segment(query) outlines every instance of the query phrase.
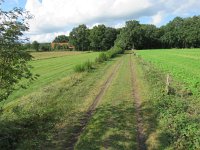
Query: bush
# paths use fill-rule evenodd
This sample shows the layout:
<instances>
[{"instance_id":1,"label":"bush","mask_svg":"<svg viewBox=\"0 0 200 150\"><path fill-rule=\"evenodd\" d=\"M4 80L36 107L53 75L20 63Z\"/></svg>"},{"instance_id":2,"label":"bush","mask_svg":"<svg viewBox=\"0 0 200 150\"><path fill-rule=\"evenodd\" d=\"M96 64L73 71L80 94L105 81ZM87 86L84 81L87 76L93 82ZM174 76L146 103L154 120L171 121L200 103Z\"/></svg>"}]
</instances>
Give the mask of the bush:
<instances>
[{"instance_id":1,"label":"bush","mask_svg":"<svg viewBox=\"0 0 200 150\"><path fill-rule=\"evenodd\" d=\"M98 57L97 57L95 61L99 63L101 63L108 60L108 58L106 54L104 53L100 53Z\"/></svg>"},{"instance_id":2,"label":"bush","mask_svg":"<svg viewBox=\"0 0 200 150\"><path fill-rule=\"evenodd\" d=\"M108 58L112 58L116 57L117 54L123 54L124 53L124 49L123 51L120 47L117 46L115 46L111 48L107 53Z\"/></svg>"},{"instance_id":3,"label":"bush","mask_svg":"<svg viewBox=\"0 0 200 150\"><path fill-rule=\"evenodd\" d=\"M75 72L83 72L85 71L90 72L93 68L94 70L93 63L92 62L88 60L88 61L83 64L76 65L74 69Z\"/></svg>"},{"instance_id":4,"label":"bush","mask_svg":"<svg viewBox=\"0 0 200 150\"><path fill-rule=\"evenodd\" d=\"M49 43L41 43L40 46L40 50L43 51L51 51L51 47Z\"/></svg>"},{"instance_id":5,"label":"bush","mask_svg":"<svg viewBox=\"0 0 200 150\"><path fill-rule=\"evenodd\" d=\"M55 44L54 50L68 50L69 49L68 45L65 45Z\"/></svg>"},{"instance_id":6,"label":"bush","mask_svg":"<svg viewBox=\"0 0 200 150\"><path fill-rule=\"evenodd\" d=\"M104 53L102 53L96 58L95 63L101 63L110 59L111 58L117 57L116 56L117 54L121 54L125 52L119 47L116 46L112 48L108 51ZM92 70L93 68L94 70L93 64L94 66L94 62L92 62L88 60L88 61L83 64L76 65L74 68L74 71L77 72L82 72L86 71L88 72Z\"/></svg>"}]
</instances>

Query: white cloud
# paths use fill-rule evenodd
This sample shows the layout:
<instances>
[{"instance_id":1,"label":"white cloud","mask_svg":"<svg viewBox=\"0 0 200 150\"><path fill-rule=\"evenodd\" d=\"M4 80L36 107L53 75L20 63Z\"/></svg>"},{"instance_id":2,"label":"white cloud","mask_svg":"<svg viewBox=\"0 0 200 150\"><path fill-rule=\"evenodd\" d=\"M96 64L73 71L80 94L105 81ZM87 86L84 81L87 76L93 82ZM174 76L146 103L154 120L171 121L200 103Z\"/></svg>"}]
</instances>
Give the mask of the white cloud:
<instances>
[{"instance_id":1,"label":"white cloud","mask_svg":"<svg viewBox=\"0 0 200 150\"><path fill-rule=\"evenodd\" d=\"M125 22L121 22L116 24L115 23L114 28L121 28L125 26Z\"/></svg>"},{"instance_id":2,"label":"white cloud","mask_svg":"<svg viewBox=\"0 0 200 150\"><path fill-rule=\"evenodd\" d=\"M54 40L56 36L57 37L59 35L69 35L69 31L67 32L59 32L47 33L35 34L29 35L29 37L31 42L35 41L44 42L45 43L46 42L50 42Z\"/></svg>"},{"instance_id":3,"label":"white cloud","mask_svg":"<svg viewBox=\"0 0 200 150\"><path fill-rule=\"evenodd\" d=\"M178 1L170 0L132 0L41 0L27 0L25 8L29 11L35 16L30 22L30 36L31 40L36 39L44 41L50 41L55 34L62 32L66 32L72 29L73 27L83 23L88 25L90 27L97 24L103 24L110 25L114 27L120 27L124 25L124 21L131 19L138 19L146 17L150 17L151 23L158 25L162 24L166 17L179 15L181 16L185 15L186 16L192 12L200 12L197 7L200 6L200 1L194 0L176 0Z\"/></svg>"},{"instance_id":4,"label":"white cloud","mask_svg":"<svg viewBox=\"0 0 200 150\"><path fill-rule=\"evenodd\" d=\"M162 22L164 17L164 13L161 11L159 12L155 15L152 17L152 22L150 23L158 26L160 26L161 22Z\"/></svg>"}]
</instances>

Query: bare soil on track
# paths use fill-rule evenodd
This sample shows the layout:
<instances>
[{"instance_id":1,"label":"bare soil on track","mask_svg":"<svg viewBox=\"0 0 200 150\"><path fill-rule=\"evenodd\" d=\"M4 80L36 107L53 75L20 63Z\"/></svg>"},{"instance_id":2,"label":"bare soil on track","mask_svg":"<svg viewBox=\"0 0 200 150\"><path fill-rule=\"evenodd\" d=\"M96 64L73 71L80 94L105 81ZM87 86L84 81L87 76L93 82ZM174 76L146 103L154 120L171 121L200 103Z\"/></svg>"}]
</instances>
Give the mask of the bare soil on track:
<instances>
[{"instance_id":1,"label":"bare soil on track","mask_svg":"<svg viewBox=\"0 0 200 150\"><path fill-rule=\"evenodd\" d=\"M82 120L80 120L80 124L81 124L79 128L77 129L76 130L72 137L71 138L69 145L68 147L67 145L67 149L72 150L74 150L74 147L79 138L79 137L84 130L88 123L90 119L98 104L102 98L112 82L112 81L114 77L118 71L122 63L121 60L114 68L112 72L102 86L102 87L97 95L93 101L93 102L88 109Z\"/></svg>"},{"instance_id":2,"label":"bare soil on track","mask_svg":"<svg viewBox=\"0 0 200 150\"><path fill-rule=\"evenodd\" d=\"M133 88L133 95L135 108L136 122L137 123L136 126L137 131L136 132L137 136L136 134L137 148L139 150L144 150L148 149L146 147L145 140L146 140L143 129L143 122L141 114L141 98L139 92L140 94L139 90L139 86L137 82L137 76L134 63L132 59L133 59L131 55L133 54L130 54L130 65L131 73L131 77Z\"/></svg>"}]
</instances>

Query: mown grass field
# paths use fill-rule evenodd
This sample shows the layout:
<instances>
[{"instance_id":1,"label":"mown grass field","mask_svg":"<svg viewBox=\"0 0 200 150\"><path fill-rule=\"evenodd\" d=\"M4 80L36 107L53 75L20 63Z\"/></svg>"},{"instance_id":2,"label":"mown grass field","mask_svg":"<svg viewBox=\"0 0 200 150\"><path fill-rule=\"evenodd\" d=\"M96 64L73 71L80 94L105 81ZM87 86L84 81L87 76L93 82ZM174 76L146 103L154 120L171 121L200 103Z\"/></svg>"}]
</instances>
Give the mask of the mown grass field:
<instances>
[{"instance_id":1,"label":"mown grass field","mask_svg":"<svg viewBox=\"0 0 200 150\"><path fill-rule=\"evenodd\" d=\"M59 51L55 52L55 51L53 52L31 52L32 57L33 55L33 60L37 60L41 59L52 58L66 56L77 55L82 53L84 52L76 51Z\"/></svg>"},{"instance_id":2,"label":"mown grass field","mask_svg":"<svg viewBox=\"0 0 200 150\"><path fill-rule=\"evenodd\" d=\"M32 67L32 72L39 75L39 77L28 86L27 89L21 89L16 91L9 97L8 101L16 100L16 99L31 93L38 90L46 85L70 75L74 72L73 69L77 64L80 64L88 60L93 61L95 60L99 53L97 52L90 53L70 52L40 52L38 53L33 53L33 57L34 55L36 60L31 61L30 64L33 68Z\"/></svg>"}]
</instances>

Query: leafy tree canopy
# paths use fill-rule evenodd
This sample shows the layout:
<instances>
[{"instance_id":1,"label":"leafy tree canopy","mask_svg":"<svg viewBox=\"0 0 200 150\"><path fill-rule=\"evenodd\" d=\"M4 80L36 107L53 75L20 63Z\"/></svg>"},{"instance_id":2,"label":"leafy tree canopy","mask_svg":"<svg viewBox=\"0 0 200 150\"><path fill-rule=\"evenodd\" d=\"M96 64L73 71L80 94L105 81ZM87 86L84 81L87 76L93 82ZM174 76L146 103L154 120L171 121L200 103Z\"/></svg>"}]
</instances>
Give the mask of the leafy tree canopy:
<instances>
[{"instance_id":1,"label":"leafy tree canopy","mask_svg":"<svg viewBox=\"0 0 200 150\"><path fill-rule=\"evenodd\" d=\"M81 51L90 49L89 48L89 30L86 25L82 24L82 25L77 26L79 27L72 28L74 29L70 32L69 39L70 44L74 45L75 46L77 50L81 50Z\"/></svg>"},{"instance_id":2,"label":"leafy tree canopy","mask_svg":"<svg viewBox=\"0 0 200 150\"><path fill-rule=\"evenodd\" d=\"M62 43L69 42L69 37L65 35L60 35L56 37L53 41L55 43Z\"/></svg>"},{"instance_id":3,"label":"leafy tree canopy","mask_svg":"<svg viewBox=\"0 0 200 150\"><path fill-rule=\"evenodd\" d=\"M31 55L25 51L21 50L22 44L23 42L27 41L27 39L23 37L23 33L29 29L26 20L31 18L31 17L28 13L28 12L22 10L22 9L15 8L12 10L8 11L4 11L0 8L0 19L1 17L0 26L0 79L0 101L6 100L16 87L21 79L25 78L29 79L33 76L32 75L29 69L31 67L26 63L31 59Z\"/></svg>"}]
</instances>

